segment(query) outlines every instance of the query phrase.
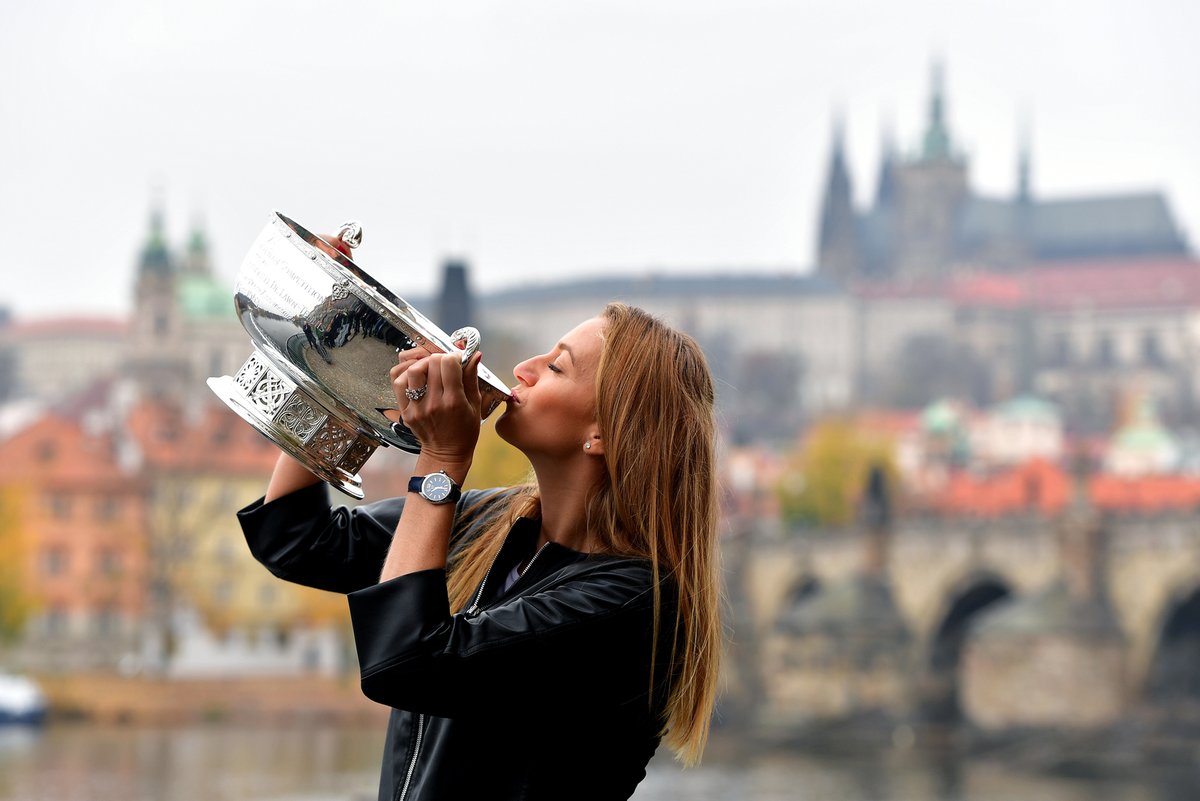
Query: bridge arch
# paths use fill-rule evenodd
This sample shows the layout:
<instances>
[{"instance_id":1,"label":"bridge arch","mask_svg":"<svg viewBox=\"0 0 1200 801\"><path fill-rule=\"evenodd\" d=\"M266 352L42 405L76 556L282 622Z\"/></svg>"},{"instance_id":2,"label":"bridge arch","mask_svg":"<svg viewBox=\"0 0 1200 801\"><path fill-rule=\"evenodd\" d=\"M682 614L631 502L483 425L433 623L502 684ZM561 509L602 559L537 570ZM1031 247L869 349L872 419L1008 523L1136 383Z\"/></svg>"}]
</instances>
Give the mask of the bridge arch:
<instances>
[{"instance_id":1,"label":"bridge arch","mask_svg":"<svg viewBox=\"0 0 1200 801\"><path fill-rule=\"evenodd\" d=\"M922 652L922 665L918 677L918 706L921 717L931 722L952 723L961 720L960 690L962 651L971 629L985 610L1013 596L1013 583L991 571L973 571L950 587L944 598L942 609L935 627L929 634Z\"/></svg>"},{"instance_id":2,"label":"bridge arch","mask_svg":"<svg viewBox=\"0 0 1200 801\"><path fill-rule=\"evenodd\" d=\"M1188 710L1192 714L1200 713L1200 583L1193 583L1187 588L1173 595L1162 613L1157 630L1157 638L1144 683L1144 698L1151 703L1178 711Z\"/></svg>"}]
</instances>

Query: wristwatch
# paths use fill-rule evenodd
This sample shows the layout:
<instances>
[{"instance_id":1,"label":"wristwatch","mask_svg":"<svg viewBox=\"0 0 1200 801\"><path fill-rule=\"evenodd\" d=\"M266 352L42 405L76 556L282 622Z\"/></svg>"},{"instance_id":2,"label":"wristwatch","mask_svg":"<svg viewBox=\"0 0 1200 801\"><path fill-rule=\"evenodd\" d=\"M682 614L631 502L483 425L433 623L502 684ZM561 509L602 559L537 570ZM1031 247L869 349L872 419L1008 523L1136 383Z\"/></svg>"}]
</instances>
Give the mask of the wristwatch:
<instances>
[{"instance_id":1,"label":"wristwatch","mask_svg":"<svg viewBox=\"0 0 1200 801\"><path fill-rule=\"evenodd\" d=\"M457 501L461 495L461 487L444 471L439 471L423 476L411 476L408 486L408 492L416 492L423 498L433 504L447 504Z\"/></svg>"}]
</instances>

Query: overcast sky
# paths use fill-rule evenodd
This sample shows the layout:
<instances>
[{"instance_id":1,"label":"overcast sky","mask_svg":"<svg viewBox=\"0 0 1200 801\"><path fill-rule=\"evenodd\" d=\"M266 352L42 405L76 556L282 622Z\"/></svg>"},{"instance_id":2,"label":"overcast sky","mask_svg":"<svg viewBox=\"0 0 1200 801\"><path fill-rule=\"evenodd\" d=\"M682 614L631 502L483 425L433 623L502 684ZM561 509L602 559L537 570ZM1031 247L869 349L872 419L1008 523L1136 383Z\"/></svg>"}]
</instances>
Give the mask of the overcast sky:
<instances>
[{"instance_id":1,"label":"overcast sky","mask_svg":"<svg viewBox=\"0 0 1200 801\"><path fill-rule=\"evenodd\" d=\"M924 123L931 59L944 59L950 130L970 156L973 185L988 193L1012 192L1019 127L1024 119L1032 131L1035 192L1043 196L1163 189L1193 246L1200 238L1199 4L1175 0L1009 0L1005 2L776 2L752 0L341 2L45 1L7 4L0 32L0 230L9 244L0 301L25 318L64 313L118 314L129 307L132 270L156 190L162 197L170 238L179 246L196 218L210 234L218 272L230 283L243 254L274 207L316 230L332 230L347 216L362 219L367 233L357 261L403 295L430 292L441 257L455 252L470 257L476 289L612 271L808 270L812 262L815 221L835 108L845 115L855 191L864 202L873 190L883 127L890 126L901 149L914 148Z\"/></svg>"}]
</instances>

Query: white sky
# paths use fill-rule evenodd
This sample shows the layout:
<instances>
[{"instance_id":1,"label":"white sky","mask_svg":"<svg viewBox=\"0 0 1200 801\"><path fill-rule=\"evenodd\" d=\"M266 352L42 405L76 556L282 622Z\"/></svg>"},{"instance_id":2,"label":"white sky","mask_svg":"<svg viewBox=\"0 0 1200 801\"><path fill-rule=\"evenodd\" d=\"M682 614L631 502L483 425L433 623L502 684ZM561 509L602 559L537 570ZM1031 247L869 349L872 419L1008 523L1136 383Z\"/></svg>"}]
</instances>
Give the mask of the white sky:
<instances>
[{"instance_id":1,"label":"white sky","mask_svg":"<svg viewBox=\"0 0 1200 801\"><path fill-rule=\"evenodd\" d=\"M316 230L333 230L344 217L359 217L367 232L358 262L403 295L430 292L442 255L466 253L477 289L605 271L808 270L834 108L845 113L855 189L864 202L873 190L882 127L890 124L902 149L914 148L923 125L932 57L945 59L950 130L971 156L973 183L987 193L1013 190L1018 126L1032 121L1035 193L1050 196L1156 188L1165 191L1193 246L1200 240L1199 4L1176 0L1042 0L906 2L723 0L332 2L15 0L6 4L0 31L0 233L9 244L0 299L21 317L77 312L108 314L128 309L132 271L156 186L161 189L172 243L181 245L193 218L205 221L221 276L231 282L242 255L275 207Z\"/></svg>"}]
</instances>

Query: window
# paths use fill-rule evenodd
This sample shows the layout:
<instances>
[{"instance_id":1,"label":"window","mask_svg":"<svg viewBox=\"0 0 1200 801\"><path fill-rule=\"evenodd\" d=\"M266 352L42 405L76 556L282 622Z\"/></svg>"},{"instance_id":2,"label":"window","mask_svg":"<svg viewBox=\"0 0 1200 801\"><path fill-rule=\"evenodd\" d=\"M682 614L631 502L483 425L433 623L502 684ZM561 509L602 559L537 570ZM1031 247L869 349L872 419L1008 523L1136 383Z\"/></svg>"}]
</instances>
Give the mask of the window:
<instances>
[{"instance_id":1,"label":"window","mask_svg":"<svg viewBox=\"0 0 1200 801\"><path fill-rule=\"evenodd\" d=\"M1143 364L1150 366L1162 366L1165 362L1157 332L1153 330L1147 330L1143 332L1141 342L1141 354Z\"/></svg>"},{"instance_id":2,"label":"window","mask_svg":"<svg viewBox=\"0 0 1200 801\"><path fill-rule=\"evenodd\" d=\"M121 572L122 558L122 554L118 550L111 548L105 548L99 551L97 559L97 572L101 575L107 577L112 577L116 576Z\"/></svg>"},{"instance_id":3,"label":"window","mask_svg":"<svg viewBox=\"0 0 1200 801\"><path fill-rule=\"evenodd\" d=\"M66 573L69 562L69 555L65 547L58 546L52 546L43 550L41 560L41 572L47 576L58 576Z\"/></svg>"},{"instance_id":4,"label":"window","mask_svg":"<svg viewBox=\"0 0 1200 801\"><path fill-rule=\"evenodd\" d=\"M66 634L68 619L66 610L61 606L56 605L47 610L43 618L43 629L46 635L53 637L61 636Z\"/></svg>"},{"instance_id":5,"label":"window","mask_svg":"<svg viewBox=\"0 0 1200 801\"><path fill-rule=\"evenodd\" d=\"M54 492L50 494L47 500L47 504L51 514L54 518L62 520L70 517L71 511L71 498L66 494Z\"/></svg>"},{"instance_id":6,"label":"window","mask_svg":"<svg viewBox=\"0 0 1200 801\"><path fill-rule=\"evenodd\" d=\"M115 520L119 517L120 509L120 500L108 495L97 500L96 505L96 516L98 520L107 522Z\"/></svg>"},{"instance_id":7,"label":"window","mask_svg":"<svg viewBox=\"0 0 1200 801\"><path fill-rule=\"evenodd\" d=\"M1097 342L1096 355L1096 360L1097 364L1103 367L1111 367L1116 365L1117 361L1115 344L1110 333L1105 332L1100 334Z\"/></svg>"},{"instance_id":8,"label":"window","mask_svg":"<svg viewBox=\"0 0 1200 801\"><path fill-rule=\"evenodd\" d=\"M1066 366L1070 364L1072 360L1072 351L1070 338L1066 332L1058 332L1054 338L1051 350L1050 357L1052 364L1056 366Z\"/></svg>"},{"instance_id":9,"label":"window","mask_svg":"<svg viewBox=\"0 0 1200 801\"><path fill-rule=\"evenodd\" d=\"M106 606L97 610L93 616L92 627L95 634L102 636L109 636L117 634L119 630L119 615L115 607L110 606Z\"/></svg>"}]
</instances>

